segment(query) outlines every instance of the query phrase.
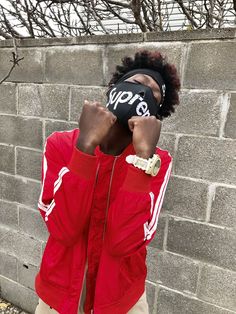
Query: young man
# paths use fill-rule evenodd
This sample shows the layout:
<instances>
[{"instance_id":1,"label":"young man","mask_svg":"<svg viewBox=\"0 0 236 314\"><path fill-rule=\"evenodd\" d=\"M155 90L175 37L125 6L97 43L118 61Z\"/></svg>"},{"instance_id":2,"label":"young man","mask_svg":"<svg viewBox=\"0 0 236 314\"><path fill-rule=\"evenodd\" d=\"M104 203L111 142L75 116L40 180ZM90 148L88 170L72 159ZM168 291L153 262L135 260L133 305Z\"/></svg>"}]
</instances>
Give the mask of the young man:
<instances>
[{"instance_id":1,"label":"young man","mask_svg":"<svg viewBox=\"0 0 236 314\"><path fill-rule=\"evenodd\" d=\"M107 107L103 107L98 103L85 102L79 122L79 128L66 132L55 132L47 138L44 151L42 177L42 188L39 200L39 209L49 231L49 236L42 260L40 270L35 279L35 289L40 298L35 314L55 313L66 314L88 313L101 314L148 314L148 308L145 291L146 265L146 247L155 235L159 215L171 170L172 159L168 152L156 146L160 135L161 124L160 120L174 112L174 106L179 103L178 93L180 84L175 67L167 63L164 57L158 52L139 51L133 58L125 57L109 83Z\"/></svg>"}]
</instances>

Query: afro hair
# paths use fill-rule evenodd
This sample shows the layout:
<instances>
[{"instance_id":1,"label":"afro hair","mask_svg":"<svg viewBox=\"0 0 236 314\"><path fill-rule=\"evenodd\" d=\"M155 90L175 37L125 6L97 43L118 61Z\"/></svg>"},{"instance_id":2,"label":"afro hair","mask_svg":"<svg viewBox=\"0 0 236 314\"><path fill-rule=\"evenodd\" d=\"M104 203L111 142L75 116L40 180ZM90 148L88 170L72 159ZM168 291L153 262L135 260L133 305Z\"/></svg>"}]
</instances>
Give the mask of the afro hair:
<instances>
[{"instance_id":1,"label":"afro hair","mask_svg":"<svg viewBox=\"0 0 236 314\"><path fill-rule=\"evenodd\" d=\"M168 63L166 58L161 53L157 51L153 52L153 51L142 50L135 53L134 58L126 56L122 60L122 65L117 65L116 70L113 75L108 85L110 87L115 84L123 75L132 70L144 68L151 69L160 73L161 74L166 86L165 98L162 106L159 112L159 119L163 121L163 118L171 115L171 113L175 111L175 106L179 104L179 100L180 80L175 65Z\"/></svg>"}]
</instances>

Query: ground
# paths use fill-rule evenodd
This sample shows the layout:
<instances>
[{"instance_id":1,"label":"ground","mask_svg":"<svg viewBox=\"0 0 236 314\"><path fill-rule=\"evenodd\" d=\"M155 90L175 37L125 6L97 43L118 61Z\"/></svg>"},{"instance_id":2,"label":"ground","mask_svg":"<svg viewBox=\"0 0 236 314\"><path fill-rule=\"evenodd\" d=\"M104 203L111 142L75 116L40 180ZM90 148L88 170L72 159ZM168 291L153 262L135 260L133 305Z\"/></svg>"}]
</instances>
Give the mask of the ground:
<instances>
[{"instance_id":1,"label":"ground","mask_svg":"<svg viewBox=\"0 0 236 314\"><path fill-rule=\"evenodd\" d=\"M5 300L0 297L0 314L28 314L28 313L17 307L9 302Z\"/></svg>"}]
</instances>

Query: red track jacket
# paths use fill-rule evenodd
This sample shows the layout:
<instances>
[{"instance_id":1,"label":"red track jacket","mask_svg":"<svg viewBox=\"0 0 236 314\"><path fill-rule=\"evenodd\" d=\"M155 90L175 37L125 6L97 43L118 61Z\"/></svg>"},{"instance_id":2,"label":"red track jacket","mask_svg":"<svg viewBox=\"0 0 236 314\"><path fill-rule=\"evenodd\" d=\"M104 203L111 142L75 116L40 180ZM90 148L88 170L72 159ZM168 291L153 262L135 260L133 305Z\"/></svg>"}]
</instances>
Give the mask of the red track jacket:
<instances>
[{"instance_id":1,"label":"red track jacket","mask_svg":"<svg viewBox=\"0 0 236 314\"><path fill-rule=\"evenodd\" d=\"M75 129L71 131L55 132L47 138L42 165L42 187L38 206L49 232L49 237L44 252L39 272L35 279L35 290L41 299L61 314L77 314L83 283L86 279L86 297L84 309L85 313L104 314L125 314L138 300L144 292L146 273L146 246L153 238L156 230L159 215L171 170L172 158L167 151L156 148L161 160L161 167L157 176L153 177L136 168L125 161L125 156L135 153L132 143L127 147L120 156L105 155L97 146L94 156L86 154L75 148L80 129ZM89 266L85 275L86 261Z\"/></svg>"}]
</instances>

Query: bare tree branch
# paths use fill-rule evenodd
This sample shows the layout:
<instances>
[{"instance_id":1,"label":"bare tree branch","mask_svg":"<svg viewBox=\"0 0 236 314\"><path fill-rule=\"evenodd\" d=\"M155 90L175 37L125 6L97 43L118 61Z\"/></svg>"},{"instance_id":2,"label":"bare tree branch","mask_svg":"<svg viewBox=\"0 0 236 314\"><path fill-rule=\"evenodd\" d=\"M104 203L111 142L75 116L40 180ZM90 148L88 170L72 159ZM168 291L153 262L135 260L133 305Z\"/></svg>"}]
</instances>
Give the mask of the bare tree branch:
<instances>
[{"instance_id":1,"label":"bare tree branch","mask_svg":"<svg viewBox=\"0 0 236 314\"><path fill-rule=\"evenodd\" d=\"M182 0L174 0L178 3L182 10L184 14L190 22L192 26L195 26L193 27L198 28L198 26L196 22L195 22L193 18L190 14L188 10L184 5Z\"/></svg>"},{"instance_id":2,"label":"bare tree branch","mask_svg":"<svg viewBox=\"0 0 236 314\"><path fill-rule=\"evenodd\" d=\"M6 39L10 39L13 37L11 36L5 32L1 29L0 30L0 36L4 37Z\"/></svg>"},{"instance_id":3,"label":"bare tree branch","mask_svg":"<svg viewBox=\"0 0 236 314\"><path fill-rule=\"evenodd\" d=\"M170 30L177 25L172 17L173 15L177 16L177 21L181 17L182 20L178 22L179 27L187 29L212 28L217 28L235 24L236 8L236 0L212 0L194 1L174 0L170 1L156 0L79 0L5 0L4 5L1 1L0 8L0 38L13 38L32 37L34 38L43 37L80 36L84 35L105 34L124 32L132 32L163 31ZM177 9L180 13L175 13Z\"/></svg>"},{"instance_id":4,"label":"bare tree branch","mask_svg":"<svg viewBox=\"0 0 236 314\"><path fill-rule=\"evenodd\" d=\"M13 36L14 52L12 52L13 60L11 60L9 61L13 63L9 71L5 77L1 80L0 79L0 84L1 84L6 80L8 79L16 65L19 66L19 62L25 58L23 57L19 58L18 53L15 39Z\"/></svg>"}]
</instances>

